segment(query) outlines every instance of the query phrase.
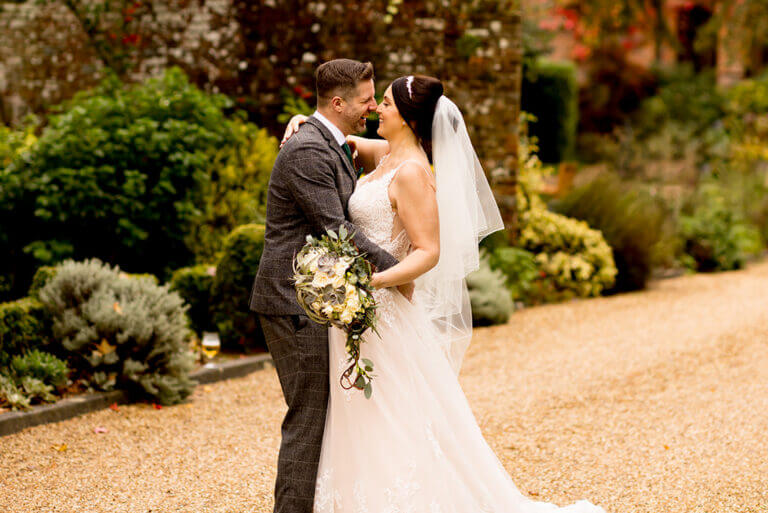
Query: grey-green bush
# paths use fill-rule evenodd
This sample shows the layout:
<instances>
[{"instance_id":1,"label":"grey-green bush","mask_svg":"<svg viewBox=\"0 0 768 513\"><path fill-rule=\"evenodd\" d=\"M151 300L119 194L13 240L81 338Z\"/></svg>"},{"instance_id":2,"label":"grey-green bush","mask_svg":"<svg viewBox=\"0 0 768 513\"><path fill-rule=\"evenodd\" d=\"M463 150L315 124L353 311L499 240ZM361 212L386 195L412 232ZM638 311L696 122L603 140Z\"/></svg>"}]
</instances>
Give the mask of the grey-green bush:
<instances>
[{"instance_id":1,"label":"grey-green bush","mask_svg":"<svg viewBox=\"0 0 768 513\"><path fill-rule=\"evenodd\" d=\"M91 387L103 389L122 388L137 395L151 398L162 404L173 404L181 401L191 393L196 382L189 377L195 359L187 346L191 332L187 326L186 307L179 295L145 277L137 278L121 275L117 267L111 267L96 259L79 262L67 260L58 266L56 274L40 291L40 300L51 313L53 335L70 364Z\"/></svg>"},{"instance_id":2,"label":"grey-green bush","mask_svg":"<svg viewBox=\"0 0 768 513\"><path fill-rule=\"evenodd\" d=\"M510 293L506 286L506 279L501 271L492 269L487 254L482 251L479 269L467 276L467 282L472 310L473 324L482 325L503 324L509 319L514 307Z\"/></svg>"}]
</instances>

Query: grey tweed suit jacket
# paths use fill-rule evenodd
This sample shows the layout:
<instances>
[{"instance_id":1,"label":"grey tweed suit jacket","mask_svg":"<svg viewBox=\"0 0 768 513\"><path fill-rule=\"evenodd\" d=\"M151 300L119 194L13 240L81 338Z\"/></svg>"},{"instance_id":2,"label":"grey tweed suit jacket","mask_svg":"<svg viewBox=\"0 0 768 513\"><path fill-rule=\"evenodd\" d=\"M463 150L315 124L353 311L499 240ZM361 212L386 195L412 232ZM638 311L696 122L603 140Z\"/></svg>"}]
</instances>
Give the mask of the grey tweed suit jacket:
<instances>
[{"instance_id":1,"label":"grey tweed suit jacket","mask_svg":"<svg viewBox=\"0 0 768 513\"><path fill-rule=\"evenodd\" d=\"M266 215L265 246L250 297L250 310L267 315L290 315L304 313L297 302L292 280L292 259L305 243L307 234L320 235L327 229L337 230L342 223L350 233L355 232L354 240L358 247L379 270L384 270L398 263L394 257L366 238L347 218L347 204L356 184L356 173L351 163L328 129L316 118L310 117L297 133L288 140L280 151L273 167L268 187Z\"/></svg>"}]
</instances>

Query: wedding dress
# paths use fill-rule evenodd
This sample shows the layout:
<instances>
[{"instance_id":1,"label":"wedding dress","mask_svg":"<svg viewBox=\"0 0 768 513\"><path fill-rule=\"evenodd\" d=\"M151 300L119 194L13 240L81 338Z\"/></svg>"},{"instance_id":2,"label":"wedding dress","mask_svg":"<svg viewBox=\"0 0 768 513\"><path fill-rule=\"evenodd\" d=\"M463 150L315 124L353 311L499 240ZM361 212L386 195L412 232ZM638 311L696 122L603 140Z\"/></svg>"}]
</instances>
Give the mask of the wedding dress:
<instances>
[{"instance_id":1,"label":"wedding dress","mask_svg":"<svg viewBox=\"0 0 768 513\"><path fill-rule=\"evenodd\" d=\"M337 328L329 328L330 373L331 387L318 473L314 506L314 513L605 513L604 509L583 500L561 508L549 503L534 501L521 494L484 438L457 379L457 375L439 341L440 336L418 298L411 303L395 289L376 290L379 336L369 330L361 347L361 356L374 362L373 395L367 400L359 389L343 390L338 379L348 364L345 349L346 334ZM370 175L359 182L349 202L349 217L365 235L400 260L408 254L410 242L404 230L394 235L395 217L388 196L388 187L398 171L398 167L380 176Z\"/></svg>"}]
</instances>

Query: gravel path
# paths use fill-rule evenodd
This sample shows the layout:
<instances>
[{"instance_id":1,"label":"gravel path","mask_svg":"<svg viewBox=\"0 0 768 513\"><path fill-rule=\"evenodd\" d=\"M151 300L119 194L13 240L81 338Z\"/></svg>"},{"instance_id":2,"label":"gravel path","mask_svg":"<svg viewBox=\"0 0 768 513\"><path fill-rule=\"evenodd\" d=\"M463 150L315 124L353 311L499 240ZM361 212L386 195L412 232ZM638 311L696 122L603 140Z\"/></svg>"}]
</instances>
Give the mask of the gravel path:
<instances>
[{"instance_id":1,"label":"gravel path","mask_svg":"<svg viewBox=\"0 0 768 513\"><path fill-rule=\"evenodd\" d=\"M768 512L768 262L760 262L745 271L684 277L656 283L646 292L528 309L515 314L508 325L477 330L460 379L485 435L522 491L540 499L565 504L583 497L602 505L611 513L674 512ZM241 378L198 388L189 403L157 410L146 404L121 406L0 438L0 512L54 512L270 512L283 402L273 368Z\"/></svg>"}]
</instances>

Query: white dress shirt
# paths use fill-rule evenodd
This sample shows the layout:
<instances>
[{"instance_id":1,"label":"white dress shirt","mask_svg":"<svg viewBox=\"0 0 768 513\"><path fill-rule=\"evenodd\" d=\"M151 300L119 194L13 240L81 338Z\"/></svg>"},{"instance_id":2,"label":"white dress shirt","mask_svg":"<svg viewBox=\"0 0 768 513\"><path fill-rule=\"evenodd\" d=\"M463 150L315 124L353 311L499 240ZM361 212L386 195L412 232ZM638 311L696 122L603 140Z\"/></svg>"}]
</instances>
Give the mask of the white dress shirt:
<instances>
[{"instance_id":1,"label":"white dress shirt","mask_svg":"<svg viewBox=\"0 0 768 513\"><path fill-rule=\"evenodd\" d=\"M313 114L319 121L329 129L337 142L342 147L346 142L346 138L341 130L323 115L318 111L316 110Z\"/></svg>"}]
</instances>

